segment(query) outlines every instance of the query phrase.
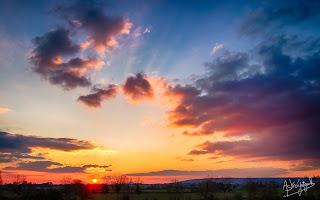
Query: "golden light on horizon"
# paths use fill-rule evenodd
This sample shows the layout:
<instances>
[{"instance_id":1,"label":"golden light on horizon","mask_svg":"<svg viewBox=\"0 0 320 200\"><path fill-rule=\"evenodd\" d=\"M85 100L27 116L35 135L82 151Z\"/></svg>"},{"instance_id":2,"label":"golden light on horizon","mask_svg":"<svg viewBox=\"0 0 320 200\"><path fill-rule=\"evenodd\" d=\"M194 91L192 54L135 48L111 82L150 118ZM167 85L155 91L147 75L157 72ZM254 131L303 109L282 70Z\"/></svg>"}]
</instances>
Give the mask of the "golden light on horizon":
<instances>
[{"instance_id":1,"label":"golden light on horizon","mask_svg":"<svg viewBox=\"0 0 320 200\"><path fill-rule=\"evenodd\" d=\"M98 180L97 179L93 179L92 181L93 183L97 183Z\"/></svg>"}]
</instances>

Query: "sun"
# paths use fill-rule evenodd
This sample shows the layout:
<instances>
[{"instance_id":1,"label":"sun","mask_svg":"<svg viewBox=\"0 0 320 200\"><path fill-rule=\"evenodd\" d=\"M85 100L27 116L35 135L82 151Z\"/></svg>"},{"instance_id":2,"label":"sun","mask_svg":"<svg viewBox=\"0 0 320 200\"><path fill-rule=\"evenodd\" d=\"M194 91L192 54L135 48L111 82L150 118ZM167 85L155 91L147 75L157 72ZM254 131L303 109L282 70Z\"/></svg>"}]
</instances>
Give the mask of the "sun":
<instances>
[{"instance_id":1,"label":"sun","mask_svg":"<svg viewBox=\"0 0 320 200\"><path fill-rule=\"evenodd\" d=\"M93 181L92 179L93 183L97 183L97 179L93 179Z\"/></svg>"}]
</instances>

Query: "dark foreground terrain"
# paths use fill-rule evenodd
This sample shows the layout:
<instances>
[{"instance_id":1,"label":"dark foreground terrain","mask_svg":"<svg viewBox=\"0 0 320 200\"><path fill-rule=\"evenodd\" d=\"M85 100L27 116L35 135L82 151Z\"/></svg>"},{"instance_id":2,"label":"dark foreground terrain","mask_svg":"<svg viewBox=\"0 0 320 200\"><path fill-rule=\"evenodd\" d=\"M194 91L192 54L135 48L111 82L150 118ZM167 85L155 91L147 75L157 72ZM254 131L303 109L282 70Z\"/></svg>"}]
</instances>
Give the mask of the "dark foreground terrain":
<instances>
[{"instance_id":1,"label":"dark foreground terrain","mask_svg":"<svg viewBox=\"0 0 320 200\"><path fill-rule=\"evenodd\" d=\"M320 200L320 178L315 176L312 180L315 185L307 189L301 186L301 196L294 194L288 197L282 197L286 194L283 188L283 182L287 179L279 178L266 178L262 179L248 178L244 179L230 178L216 178L198 179L178 182L180 181L174 180L168 184L148 184L119 182L117 181L110 184L84 184L79 180L73 180L70 184L58 185L53 185L52 183L38 184L33 184L25 182L18 184L9 184L0 186L0 200L84 200L88 199L103 200L213 200L217 199L226 200L240 200L244 199L253 200L272 200L283 199ZM288 192L291 194L298 191L299 187ZM310 179L303 178L299 180L309 183ZM297 182L298 179L290 179Z\"/></svg>"}]
</instances>

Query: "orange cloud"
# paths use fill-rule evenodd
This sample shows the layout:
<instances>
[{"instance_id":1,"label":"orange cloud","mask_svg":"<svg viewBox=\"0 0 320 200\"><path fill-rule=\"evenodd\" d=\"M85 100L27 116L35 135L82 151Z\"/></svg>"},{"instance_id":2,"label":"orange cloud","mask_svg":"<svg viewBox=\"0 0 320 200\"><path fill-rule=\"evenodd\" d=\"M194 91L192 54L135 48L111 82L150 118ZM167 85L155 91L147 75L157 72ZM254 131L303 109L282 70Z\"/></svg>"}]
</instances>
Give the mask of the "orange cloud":
<instances>
[{"instance_id":1,"label":"orange cloud","mask_svg":"<svg viewBox=\"0 0 320 200\"><path fill-rule=\"evenodd\" d=\"M139 102L137 101L147 99L151 99L154 97L154 93L153 88L148 79L147 78L146 74L142 73L136 73L138 74L133 74L128 77L123 86L123 90L125 95L129 96L133 103L134 102Z\"/></svg>"},{"instance_id":2,"label":"orange cloud","mask_svg":"<svg viewBox=\"0 0 320 200\"><path fill-rule=\"evenodd\" d=\"M12 111L10 109L2 107L0 107L0 114L2 114Z\"/></svg>"},{"instance_id":3,"label":"orange cloud","mask_svg":"<svg viewBox=\"0 0 320 200\"><path fill-rule=\"evenodd\" d=\"M114 84L110 84L106 86L96 85L95 85L91 91L93 93L86 95L82 95L78 98L77 102L78 101L89 107L95 108L100 107L102 102L111 98L114 98L119 92L118 86Z\"/></svg>"}]
</instances>

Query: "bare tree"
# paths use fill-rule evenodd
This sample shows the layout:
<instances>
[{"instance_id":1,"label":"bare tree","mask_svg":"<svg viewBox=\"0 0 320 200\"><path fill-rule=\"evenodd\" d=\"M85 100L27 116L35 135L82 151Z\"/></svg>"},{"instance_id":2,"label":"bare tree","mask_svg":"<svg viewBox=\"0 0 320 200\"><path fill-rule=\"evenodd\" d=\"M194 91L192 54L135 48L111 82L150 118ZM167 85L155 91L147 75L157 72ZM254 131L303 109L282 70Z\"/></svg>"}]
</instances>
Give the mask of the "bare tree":
<instances>
[{"instance_id":1,"label":"bare tree","mask_svg":"<svg viewBox=\"0 0 320 200\"><path fill-rule=\"evenodd\" d=\"M123 189L126 184L127 184L129 180L128 177L120 175L116 176L114 176L114 180L113 187L114 185L114 190L116 193L120 193L121 189Z\"/></svg>"},{"instance_id":2,"label":"bare tree","mask_svg":"<svg viewBox=\"0 0 320 200\"><path fill-rule=\"evenodd\" d=\"M182 183L177 179L173 179L169 185L168 192L169 193L171 194L171 198L175 199L176 200L180 200L184 199L184 189Z\"/></svg>"},{"instance_id":3,"label":"bare tree","mask_svg":"<svg viewBox=\"0 0 320 200\"><path fill-rule=\"evenodd\" d=\"M142 184L143 182L143 180L139 177L135 177L133 180L134 183L137 184Z\"/></svg>"},{"instance_id":4,"label":"bare tree","mask_svg":"<svg viewBox=\"0 0 320 200\"><path fill-rule=\"evenodd\" d=\"M138 193L138 200L140 196L140 195L142 192L141 188L142 180L140 177L136 177L135 179L134 177L134 182L136 186L135 191L137 195Z\"/></svg>"},{"instance_id":5,"label":"bare tree","mask_svg":"<svg viewBox=\"0 0 320 200\"><path fill-rule=\"evenodd\" d=\"M72 184L73 179L72 176L68 175L64 175L66 176L63 176L60 182L62 183L60 184L67 185Z\"/></svg>"},{"instance_id":6,"label":"bare tree","mask_svg":"<svg viewBox=\"0 0 320 200\"><path fill-rule=\"evenodd\" d=\"M16 175L13 177L13 184L19 185L25 183L27 183L26 178L26 176L22 175L18 175L20 174Z\"/></svg>"}]
</instances>

